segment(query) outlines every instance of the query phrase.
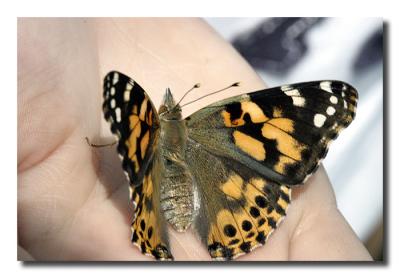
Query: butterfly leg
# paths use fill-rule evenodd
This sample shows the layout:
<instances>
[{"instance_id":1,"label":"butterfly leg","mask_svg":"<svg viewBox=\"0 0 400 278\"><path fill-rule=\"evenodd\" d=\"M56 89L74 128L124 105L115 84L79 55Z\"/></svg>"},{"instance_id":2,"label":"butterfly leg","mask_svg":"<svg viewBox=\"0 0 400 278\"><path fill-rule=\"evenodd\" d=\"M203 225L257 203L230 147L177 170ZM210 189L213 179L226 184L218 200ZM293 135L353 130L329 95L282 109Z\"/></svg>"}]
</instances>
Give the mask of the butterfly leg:
<instances>
[{"instance_id":1,"label":"butterfly leg","mask_svg":"<svg viewBox=\"0 0 400 278\"><path fill-rule=\"evenodd\" d=\"M97 144L91 143L88 137L85 137L85 139L87 143L90 147L98 148L111 146L115 145L118 141L116 140L113 142L105 144Z\"/></svg>"}]
</instances>

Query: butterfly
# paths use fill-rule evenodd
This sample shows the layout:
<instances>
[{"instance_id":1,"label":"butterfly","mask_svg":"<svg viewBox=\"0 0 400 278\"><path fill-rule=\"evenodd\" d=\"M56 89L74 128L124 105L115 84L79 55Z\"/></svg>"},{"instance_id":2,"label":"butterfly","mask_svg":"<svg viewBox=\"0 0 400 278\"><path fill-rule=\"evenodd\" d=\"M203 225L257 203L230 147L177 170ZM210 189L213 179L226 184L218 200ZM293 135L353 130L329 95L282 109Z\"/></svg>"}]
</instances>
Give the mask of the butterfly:
<instances>
[{"instance_id":1,"label":"butterfly","mask_svg":"<svg viewBox=\"0 0 400 278\"><path fill-rule=\"evenodd\" d=\"M118 137L117 150L122 160L122 166L130 182L130 200L134 208L131 226L131 240L142 252L159 260L172 260L167 231L167 224L182 232L191 226L213 259L230 260L247 253L264 244L286 215L290 203L292 187L305 182L316 170L327 153L330 142L336 138L341 130L349 125L355 117L358 93L351 85L338 81L317 81L293 84L244 94L221 100L199 110L188 117L183 119L181 106L175 102L170 90L167 89L158 112L146 92L132 79L121 73L114 71L107 74L104 80L104 97L103 110L105 118L110 123L112 133Z\"/></svg>"}]
</instances>

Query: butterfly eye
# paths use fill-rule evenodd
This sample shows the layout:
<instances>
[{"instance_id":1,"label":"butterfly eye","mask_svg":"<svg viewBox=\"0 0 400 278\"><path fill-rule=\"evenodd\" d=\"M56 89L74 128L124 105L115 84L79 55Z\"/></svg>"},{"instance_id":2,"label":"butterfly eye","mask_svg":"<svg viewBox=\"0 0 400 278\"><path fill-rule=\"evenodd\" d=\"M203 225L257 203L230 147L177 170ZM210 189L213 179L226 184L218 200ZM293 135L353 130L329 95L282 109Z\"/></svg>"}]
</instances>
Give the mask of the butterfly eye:
<instances>
[{"instance_id":1,"label":"butterfly eye","mask_svg":"<svg viewBox=\"0 0 400 278\"><path fill-rule=\"evenodd\" d=\"M168 110L166 106L165 105L161 105L159 109L159 115L162 115L168 112Z\"/></svg>"}]
</instances>

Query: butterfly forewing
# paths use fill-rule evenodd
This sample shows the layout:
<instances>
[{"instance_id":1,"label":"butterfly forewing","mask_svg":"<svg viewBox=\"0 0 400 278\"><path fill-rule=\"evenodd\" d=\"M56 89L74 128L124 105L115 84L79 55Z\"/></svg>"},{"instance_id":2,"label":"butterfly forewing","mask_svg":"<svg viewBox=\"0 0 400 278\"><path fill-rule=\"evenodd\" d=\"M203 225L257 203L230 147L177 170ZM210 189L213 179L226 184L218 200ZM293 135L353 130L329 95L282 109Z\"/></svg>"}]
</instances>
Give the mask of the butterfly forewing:
<instances>
[{"instance_id":1,"label":"butterfly forewing","mask_svg":"<svg viewBox=\"0 0 400 278\"><path fill-rule=\"evenodd\" d=\"M143 89L131 79L122 73L116 72L111 72L104 78L104 97L103 110L106 120L111 123L111 130L119 139L117 149L123 160L123 168L129 177L131 184L140 184L143 179L147 167L153 156L155 143L157 139L159 122L157 113L151 101Z\"/></svg>"},{"instance_id":2,"label":"butterfly forewing","mask_svg":"<svg viewBox=\"0 0 400 278\"><path fill-rule=\"evenodd\" d=\"M321 160L326 155L330 141L336 138L340 130L348 126L355 116L357 93L355 89L346 83L335 81L317 81L296 84L263 90L235 97L218 102L202 109L190 117L188 121L189 135L192 139L220 156L239 161L243 164L269 179L286 184L291 185L302 183L310 174L316 170Z\"/></svg>"},{"instance_id":3,"label":"butterfly forewing","mask_svg":"<svg viewBox=\"0 0 400 278\"><path fill-rule=\"evenodd\" d=\"M134 209L131 226L133 243L138 246L142 253L151 255L160 260L172 258L169 248L166 226L160 207L159 193L160 179L160 171L159 154L157 150L157 142L159 131L159 122L157 113L150 99L140 86L127 76L118 72L111 72L104 78L104 101L103 108L105 119L111 123L111 131L119 138L117 150L122 159L122 164L130 182L130 196Z\"/></svg>"}]
</instances>

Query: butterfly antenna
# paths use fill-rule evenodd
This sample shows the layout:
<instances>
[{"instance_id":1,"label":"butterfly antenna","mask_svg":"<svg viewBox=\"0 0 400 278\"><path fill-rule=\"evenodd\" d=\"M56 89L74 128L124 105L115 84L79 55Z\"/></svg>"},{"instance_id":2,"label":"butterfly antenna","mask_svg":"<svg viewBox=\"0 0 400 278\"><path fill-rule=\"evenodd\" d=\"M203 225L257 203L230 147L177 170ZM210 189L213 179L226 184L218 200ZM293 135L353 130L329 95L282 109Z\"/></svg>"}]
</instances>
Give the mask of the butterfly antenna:
<instances>
[{"instance_id":1,"label":"butterfly antenna","mask_svg":"<svg viewBox=\"0 0 400 278\"><path fill-rule=\"evenodd\" d=\"M203 98L207 97L211 95L216 94L232 87L236 87L240 86L240 82L236 82L232 84L231 85L216 91L205 95L198 98L194 100L189 102L182 105L181 107L183 107L199 100Z\"/></svg>"},{"instance_id":2,"label":"butterfly antenna","mask_svg":"<svg viewBox=\"0 0 400 278\"><path fill-rule=\"evenodd\" d=\"M180 103L189 93L190 92L196 88L199 88L200 87L200 83L195 84L191 89L190 89L185 93L175 106L176 108Z\"/></svg>"}]
</instances>

